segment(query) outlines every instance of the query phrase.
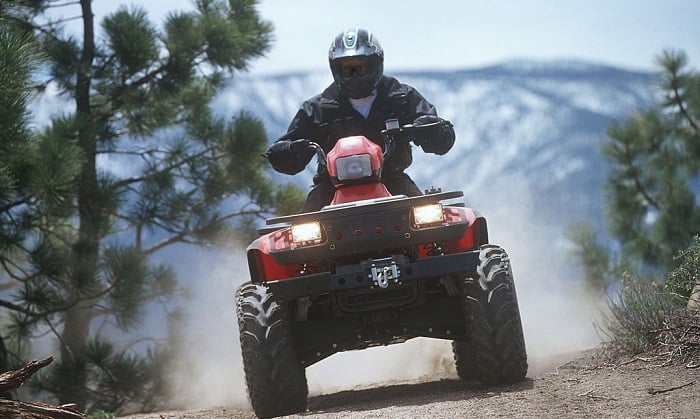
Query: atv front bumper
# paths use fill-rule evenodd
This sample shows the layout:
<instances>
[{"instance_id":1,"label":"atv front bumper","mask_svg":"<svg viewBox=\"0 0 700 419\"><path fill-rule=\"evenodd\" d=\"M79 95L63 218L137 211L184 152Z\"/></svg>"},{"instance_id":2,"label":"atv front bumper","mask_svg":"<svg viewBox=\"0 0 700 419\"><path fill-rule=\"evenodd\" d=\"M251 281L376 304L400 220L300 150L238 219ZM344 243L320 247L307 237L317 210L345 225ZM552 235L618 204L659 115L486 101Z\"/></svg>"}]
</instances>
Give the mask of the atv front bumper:
<instances>
[{"instance_id":1,"label":"atv front bumper","mask_svg":"<svg viewBox=\"0 0 700 419\"><path fill-rule=\"evenodd\" d=\"M275 296L276 300L281 301L345 290L361 288L390 288L408 281L454 275L462 277L474 272L479 262L479 251L470 251L459 253L421 258L414 262L404 262L391 258L368 260L358 264L343 267L342 272L333 273L325 272L298 276L286 279L266 282L265 284Z\"/></svg>"}]
</instances>

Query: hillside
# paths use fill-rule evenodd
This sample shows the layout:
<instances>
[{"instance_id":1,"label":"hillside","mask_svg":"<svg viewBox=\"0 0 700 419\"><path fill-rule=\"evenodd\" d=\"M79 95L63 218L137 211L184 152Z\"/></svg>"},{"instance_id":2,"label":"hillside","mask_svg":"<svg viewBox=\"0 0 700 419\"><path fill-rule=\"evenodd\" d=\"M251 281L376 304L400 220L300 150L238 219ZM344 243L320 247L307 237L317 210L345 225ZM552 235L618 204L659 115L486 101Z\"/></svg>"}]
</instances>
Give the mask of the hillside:
<instances>
[{"instance_id":1,"label":"hillside","mask_svg":"<svg viewBox=\"0 0 700 419\"><path fill-rule=\"evenodd\" d=\"M414 86L437 107L439 114L453 121L458 139L453 150L443 157L423 154L419 149L414 153L415 161L409 171L421 187L439 186L445 189L462 189L475 207L479 207L488 200L480 198L484 190L492 190L493 182L505 177L518 179L519 187L531 190L535 201L545 203L541 208L557 225L591 217L598 224L601 219L601 185L606 171L598 152L598 147L611 121L622 119L635 110L647 108L653 103L650 89L651 75L580 62L540 62L518 61L491 67L453 72L416 72L392 74L401 81ZM243 109L254 114L264 121L271 141L283 134L289 122L303 100L319 92L331 81L330 74L316 73L241 78L234 80L230 89L216 101L215 106L222 114L232 115ZM307 185L313 168L309 168L298 184Z\"/></svg>"}]
</instances>

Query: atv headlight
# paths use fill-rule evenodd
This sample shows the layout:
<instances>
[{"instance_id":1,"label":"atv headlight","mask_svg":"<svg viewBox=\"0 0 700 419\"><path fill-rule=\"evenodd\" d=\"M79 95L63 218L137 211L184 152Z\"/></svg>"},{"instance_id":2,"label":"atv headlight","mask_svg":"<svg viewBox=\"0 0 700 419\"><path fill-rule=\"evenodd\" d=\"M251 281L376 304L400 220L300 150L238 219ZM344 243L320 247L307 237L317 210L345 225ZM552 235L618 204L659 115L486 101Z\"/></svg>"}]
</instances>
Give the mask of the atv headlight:
<instances>
[{"instance_id":1,"label":"atv headlight","mask_svg":"<svg viewBox=\"0 0 700 419\"><path fill-rule=\"evenodd\" d=\"M444 220L443 205L439 203L415 207L412 208L414 224L419 227L424 225L428 225L443 222Z\"/></svg>"},{"instance_id":2,"label":"atv headlight","mask_svg":"<svg viewBox=\"0 0 700 419\"><path fill-rule=\"evenodd\" d=\"M321 227L319 222L310 222L296 225L291 226L292 240L295 243L300 243L318 241L322 239L322 232Z\"/></svg>"},{"instance_id":3,"label":"atv headlight","mask_svg":"<svg viewBox=\"0 0 700 419\"><path fill-rule=\"evenodd\" d=\"M339 158L336 161L336 167L338 175L338 180L341 181L356 179L371 176L372 174L372 168L371 159L369 154L362 154Z\"/></svg>"}]
</instances>

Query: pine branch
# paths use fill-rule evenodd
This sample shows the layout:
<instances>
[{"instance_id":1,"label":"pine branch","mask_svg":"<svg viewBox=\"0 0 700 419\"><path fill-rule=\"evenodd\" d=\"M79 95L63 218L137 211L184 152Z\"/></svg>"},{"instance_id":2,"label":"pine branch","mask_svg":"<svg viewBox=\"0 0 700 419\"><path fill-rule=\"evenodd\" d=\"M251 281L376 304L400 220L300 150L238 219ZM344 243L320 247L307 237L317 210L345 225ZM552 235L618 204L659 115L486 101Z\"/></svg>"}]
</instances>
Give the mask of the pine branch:
<instances>
[{"instance_id":1,"label":"pine branch","mask_svg":"<svg viewBox=\"0 0 700 419\"><path fill-rule=\"evenodd\" d=\"M6 258L1 258L0 263L4 270L10 278L19 282L24 282L34 277L35 276L31 275L16 263ZM0 289L8 289L12 286L9 282L1 285ZM14 270L20 271L21 276L15 273ZM8 264L13 265L8 267ZM4 285L7 284L7 287Z\"/></svg>"},{"instance_id":2,"label":"pine branch","mask_svg":"<svg viewBox=\"0 0 700 419\"><path fill-rule=\"evenodd\" d=\"M694 131L698 132L698 126L691 116L688 112L685 105L681 94L679 90L679 86L680 84L677 71L674 69L671 73L671 81L670 81L672 92L672 103L676 105L679 109L681 115L690 125Z\"/></svg>"},{"instance_id":3,"label":"pine branch","mask_svg":"<svg viewBox=\"0 0 700 419\"><path fill-rule=\"evenodd\" d=\"M26 196L11 202L1 207L0 208L0 213L9 213L13 209L17 207L27 205L33 205L36 201L35 197L30 196Z\"/></svg>"},{"instance_id":4,"label":"pine branch","mask_svg":"<svg viewBox=\"0 0 700 419\"><path fill-rule=\"evenodd\" d=\"M150 255L167 246L177 242L196 245L201 245L205 244L197 240L190 240L185 237L197 234L205 230L203 229L183 229L183 230L172 236L162 240L158 243L145 249L143 252ZM260 210L236 211L221 217L221 220L226 220L246 215L252 215L260 218L264 218L262 214L269 213L272 211L260 209Z\"/></svg>"},{"instance_id":5,"label":"pine branch","mask_svg":"<svg viewBox=\"0 0 700 419\"><path fill-rule=\"evenodd\" d=\"M56 41L60 41L60 40L53 30L53 24L51 23L44 25L38 25L31 21L24 20L20 18L10 15L5 15L3 17L20 25L24 28L28 29L32 31L36 31Z\"/></svg>"},{"instance_id":6,"label":"pine branch","mask_svg":"<svg viewBox=\"0 0 700 419\"><path fill-rule=\"evenodd\" d=\"M156 175L170 172L200 157L201 157L214 150L213 146L204 148L201 152L191 155L189 155L179 161L175 161L172 163L159 169L154 170L141 176L126 178L114 183L113 188L116 190L122 187L136 183L142 182Z\"/></svg>"},{"instance_id":7,"label":"pine branch","mask_svg":"<svg viewBox=\"0 0 700 419\"><path fill-rule=\"evenodd\" d=\"M47 10L49 8L59 8L77 5L80 5L80 1L76 1L63 3L59 3L56 1L49 1L47 6Z\"/></svg>"},{"instance_id":8,"label":"pine branch","mask_svg":"<svg viewBox=\"0 0 700 419\"><path fill-rule=\"evenodd\" d=\"M143 250L144 254L150 255L172 244L179 242L183 242L185 237L191 232L187 230L184 230L177 234L162 240L158 243Z\"/></svg>"},{"instance_id":9,"label":"pine branch","mask_svg":"<svg viewBox=\"0 0 700 419\"><path fill-rule=\"evenodd\" d=\"M632 156L631 151L629 148L629 144L626 140L624 143L624 155L626 159L626 165L630 168L635 170L630 170L633 180L638 191L651 206L660 211L661 207L656 201L648 192L644 186L639 178L638 174L642 170L640 170L634 165Z\"/></svg>"},{"instance_id":10,"label":"pine branch","mask_svg":"<svg viewBox=\"0 0 700 419\"><path fill-rule=\"evenodd\" d=\"M37 314L25 308L24 307L13 303L2 299L0 299L0 307L2 307L31 316L33 317L37 315Z\"/></svg>"},{"instance_id":11,"label":"pine branch","mask_svg":"<svg viewBox=\"0 0 700 419\"><path fill-rule=\"evenodd\" d=\"M52 26L52 25L61 24L69 22L83 19L83 15L78 15L72 17L60 19L59 20L51 21L49 25ZM75 4L80 4L79 2Z\"/></svg>"}]
</instances>

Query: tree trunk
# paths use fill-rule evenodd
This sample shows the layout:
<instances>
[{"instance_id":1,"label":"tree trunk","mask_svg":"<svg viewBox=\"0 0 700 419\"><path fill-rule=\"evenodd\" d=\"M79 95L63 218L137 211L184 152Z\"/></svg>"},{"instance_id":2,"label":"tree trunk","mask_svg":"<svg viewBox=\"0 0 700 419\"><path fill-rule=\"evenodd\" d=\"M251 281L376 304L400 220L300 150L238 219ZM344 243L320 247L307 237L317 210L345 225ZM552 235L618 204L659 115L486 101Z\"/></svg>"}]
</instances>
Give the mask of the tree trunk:
<instances>
[{"instance_id":1,"label":"tree trunk","mask_svg":"<svg viewBox=\"0 0 700 419\"><path fill-rule=\"evenodd\" d=\"M101 210L97 202L98 190L96 163L96 132L93 122L90 100L93 62L95 57L94 32L94 19L91 7L91 0L80 0L83 26L83 43L79 65L77 70L75 95L76 105L76 115L81 121L78 137L78 142L84 154L85 161L80 178L78 196L79 237L73 248L73 262L78 269L73 270L75 288L71 303L76 304L65 314L64 327L61 338L61 361L68 367L69 377L64 377L67 382L60 392L59 397L60 403L75 403L80 411L86 409L87 374L84 355L89 337L91 313L90 302L86 300L78 285L93 283L97 270L100 239L100 216Z\"/></svg>"}]
</instances>

